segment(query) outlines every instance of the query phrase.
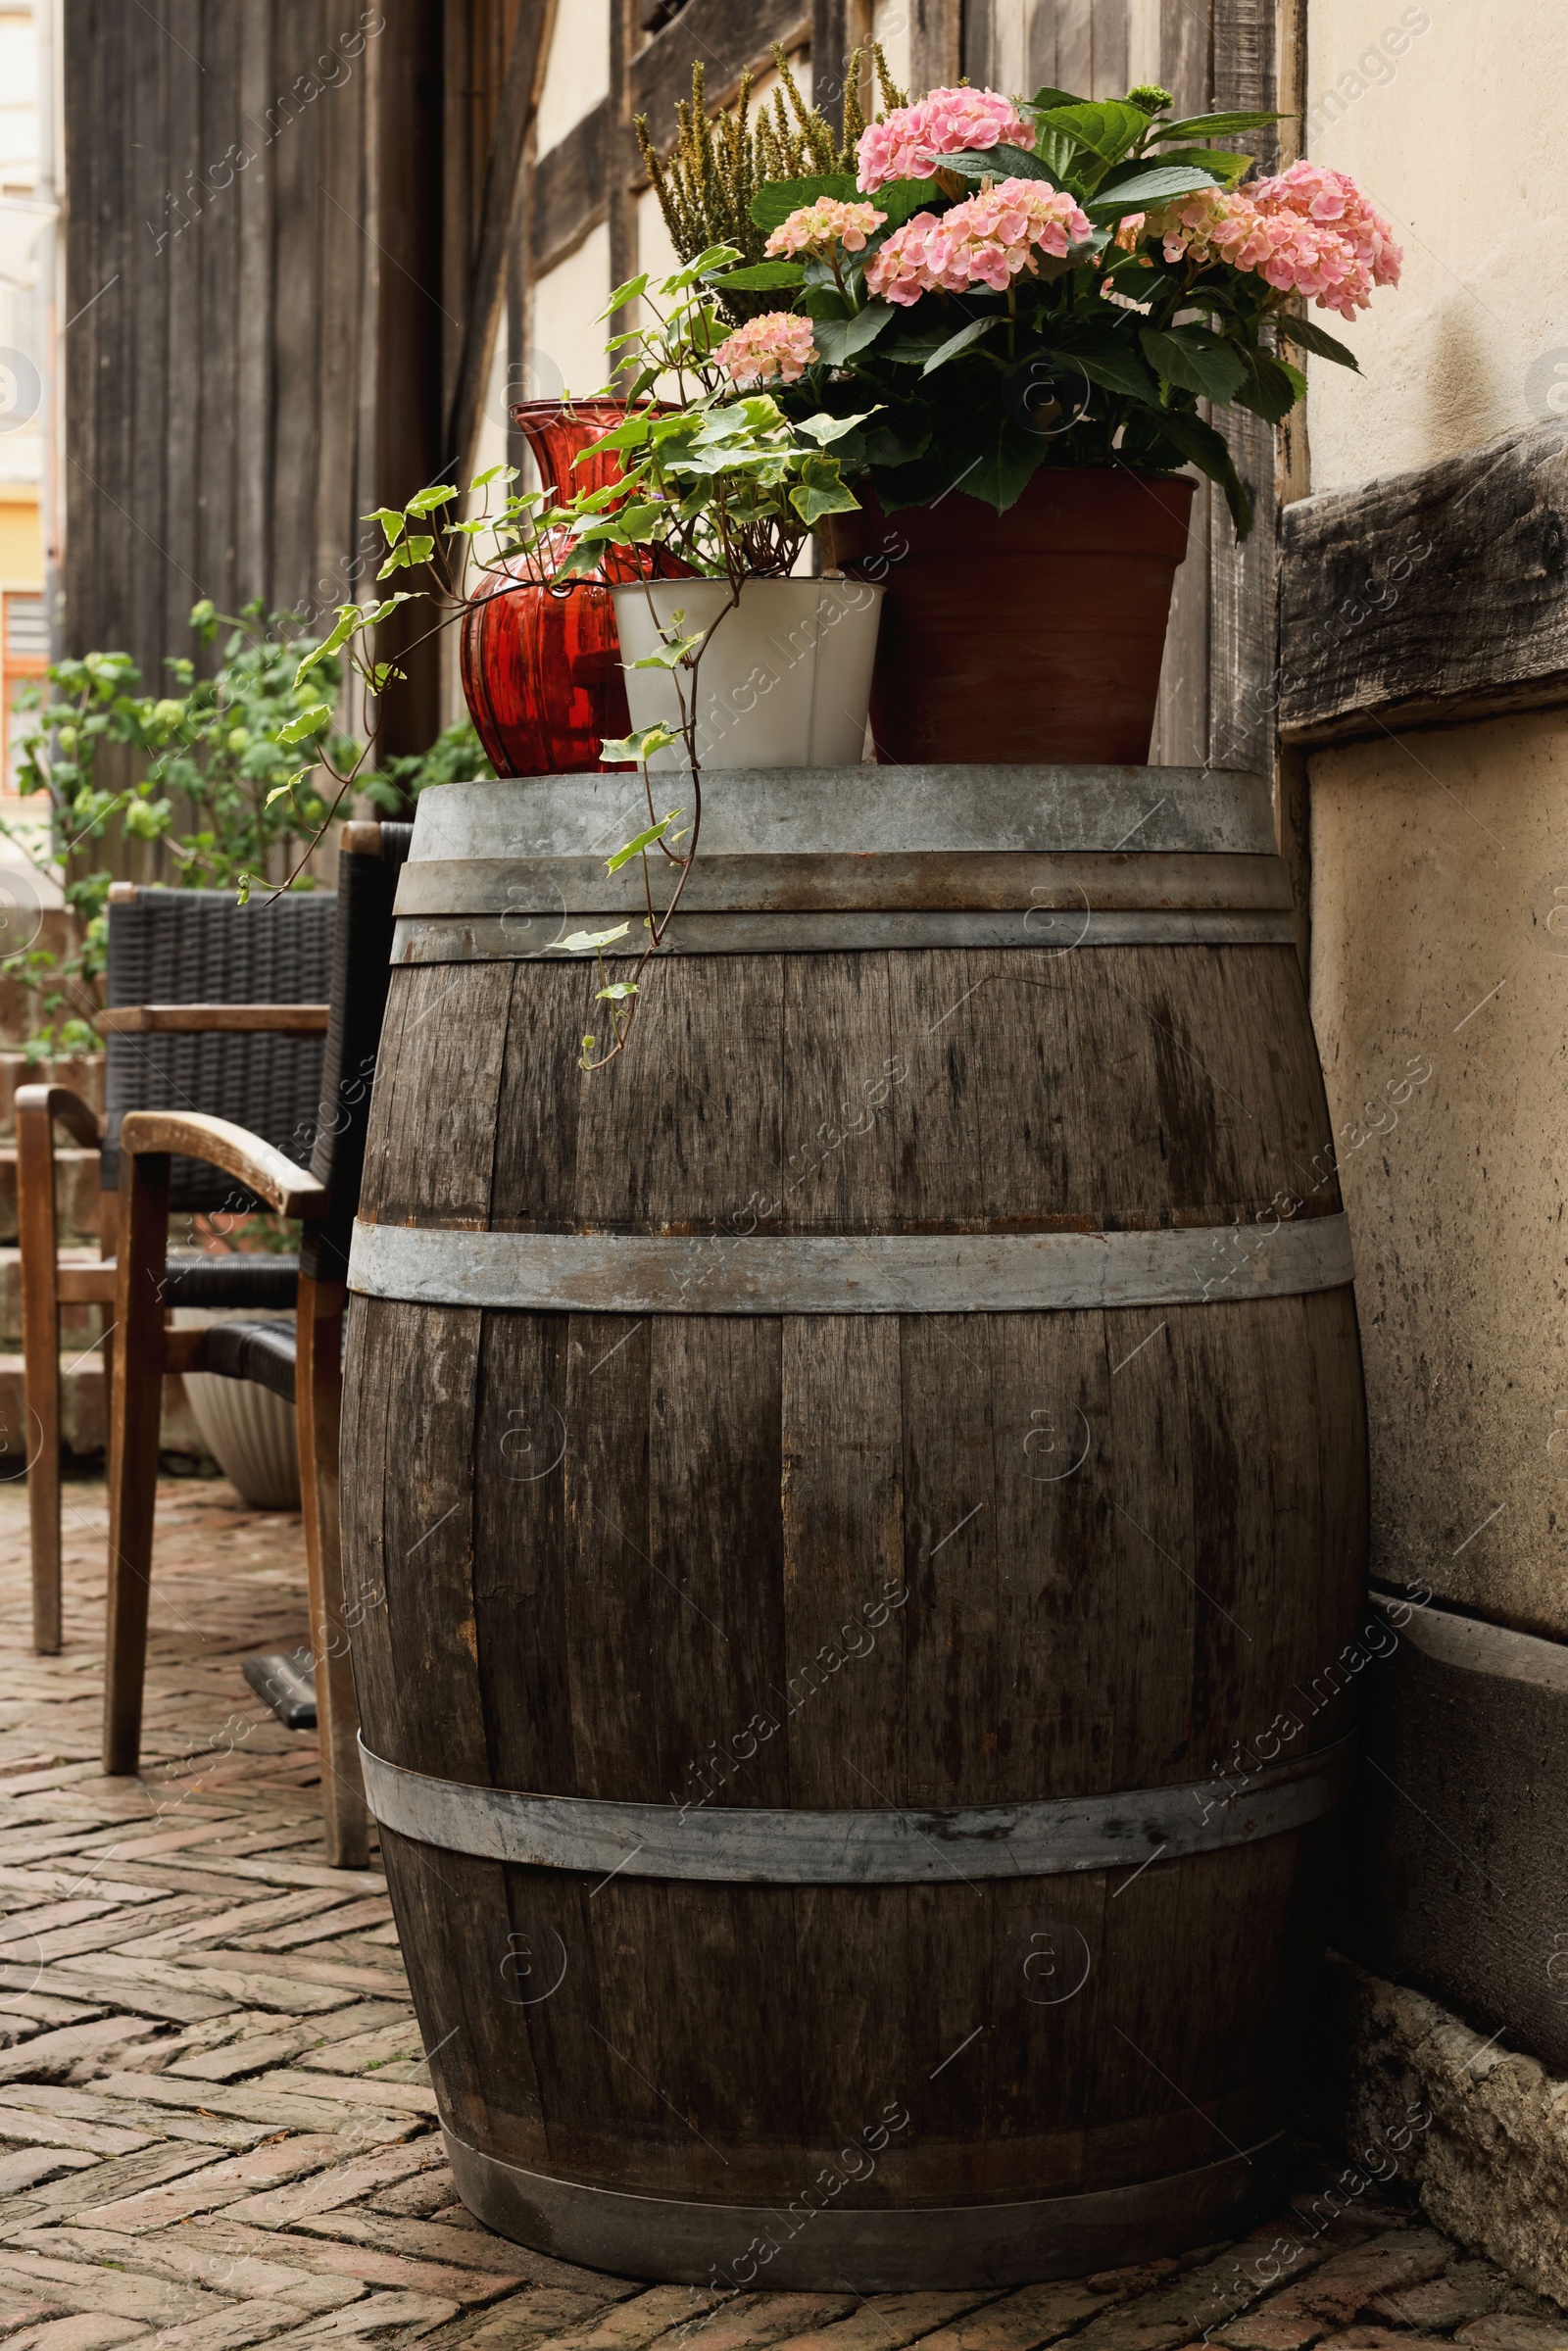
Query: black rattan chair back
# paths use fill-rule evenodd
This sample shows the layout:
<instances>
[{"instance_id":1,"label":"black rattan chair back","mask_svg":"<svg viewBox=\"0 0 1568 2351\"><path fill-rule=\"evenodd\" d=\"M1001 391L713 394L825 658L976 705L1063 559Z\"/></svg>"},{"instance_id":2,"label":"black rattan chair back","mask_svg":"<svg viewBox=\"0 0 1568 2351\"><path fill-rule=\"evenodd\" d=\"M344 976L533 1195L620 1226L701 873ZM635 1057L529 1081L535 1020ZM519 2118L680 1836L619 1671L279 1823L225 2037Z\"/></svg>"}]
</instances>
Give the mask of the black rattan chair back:
<instances>
[{"instance_id":1,"label":"black rattan chair back","mask_svg":"<svg viewBox=\"0 0 1568 2351\"><path fill-rule=\"evenodd\" d=\"M310 1171L330 1190L331 1207L318 1225L308 1229L302 1247L302 1270L323 1281L344 1281L363 1174L371 1089L389 985L397 883L412 844L412 823L382 823L379 855L340 848L337 877L338 919L329 999L329 1026Z\"/></svg>"},{"instance_id":2,"label":"black rattan chair back","mask_svg":"<svg viewBox=\"0 0 1568 2351\"><path fill-rule=\"evenodd\" d=\"M239 906L231 892L147 888L109 908L108 988L110 1007L151 1004L325 1003L331 981L337 900L331 893L300 893ZM303 1165L310 1160L321 1089L325 1039L229 1033L197 1035L111 1035L107 1044L105 1141L101 1178L106 1189L118 1186L119 1133L123 1114L132 1109L178 1109L225 1118L263 1137ZM242 1209L254 1203L223 1172L176 1156L172 1169L172 1205L181 1210Z\"/></svg>"}]
</instances>

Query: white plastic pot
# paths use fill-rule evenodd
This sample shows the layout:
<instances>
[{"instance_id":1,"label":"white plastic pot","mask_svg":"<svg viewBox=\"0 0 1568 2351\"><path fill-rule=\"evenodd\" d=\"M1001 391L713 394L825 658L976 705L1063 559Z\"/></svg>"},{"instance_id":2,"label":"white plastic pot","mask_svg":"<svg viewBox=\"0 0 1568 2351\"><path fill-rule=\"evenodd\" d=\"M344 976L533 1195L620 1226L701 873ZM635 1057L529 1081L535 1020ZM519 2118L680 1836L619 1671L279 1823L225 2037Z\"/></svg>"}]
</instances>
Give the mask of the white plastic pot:
<instances>
[{"instance_id":1,"label":"white plastic pot","mask_svg":"<svg viewBox=\"0 0 1568 2351\"><path fill-rule=\"evenodd\" d=\"M683 612L682 634L707 629L697 676L698 754L704 767L716 768L859 765L862 756L883 587L849 578L750 577L732 610L727 582L702 579L633 583L612 588L633 731L662 722L676 730L681 720L674 680L663 668L638 669L631 664L661 648L660 628L671 629L675 612ZM656 770L687 767L683 742L653 756L649 766Z\"/></svg>"}]
</instances>

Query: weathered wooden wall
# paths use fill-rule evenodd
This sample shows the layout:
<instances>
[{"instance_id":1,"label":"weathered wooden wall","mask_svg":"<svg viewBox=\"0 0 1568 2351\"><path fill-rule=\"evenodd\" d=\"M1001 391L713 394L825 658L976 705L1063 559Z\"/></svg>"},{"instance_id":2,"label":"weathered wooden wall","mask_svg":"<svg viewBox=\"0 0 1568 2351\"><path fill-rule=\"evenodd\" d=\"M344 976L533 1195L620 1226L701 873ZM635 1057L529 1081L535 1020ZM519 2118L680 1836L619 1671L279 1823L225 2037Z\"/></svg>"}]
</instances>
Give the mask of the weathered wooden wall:
<instances>
[{"instance_id":1,"label":"weathered wooden wall","mask_svg":"<svg viewBox=\"0 0 1568 2351\"><path fill-rule=\"evenodd\" d=\"M170 0L155 13L111 0L66 0L68 234L67 650L124 647L155 685L168 655L189 653L188 610L202 596L230 612L252 597L313 615L343 600L370 575L377 533L361 518L377 504L400 501L467 451L496 308L546 0ZM419 659L388 718L386 749L420 748L439 722L435 662Z\"/></svg>"},{"instance_id":2,"label":"weathered wooden wall","mask_svg":"<svg viewBox=\"0 0 1568 2351\"><path fill-rule=\"evenodd\" d=\"M342 0L244 0L236 7L169 0L160 22L116 0L66 0L66 97L70 206L67 315L68 648L125 646L156 682L166 654L189 651L188 609L202 595L228 612L255 595L273 605L328 603L339 595L372 485L372 275L367 227L372 193L367 103L375 38Z\"/></svg>"}]
</instances>

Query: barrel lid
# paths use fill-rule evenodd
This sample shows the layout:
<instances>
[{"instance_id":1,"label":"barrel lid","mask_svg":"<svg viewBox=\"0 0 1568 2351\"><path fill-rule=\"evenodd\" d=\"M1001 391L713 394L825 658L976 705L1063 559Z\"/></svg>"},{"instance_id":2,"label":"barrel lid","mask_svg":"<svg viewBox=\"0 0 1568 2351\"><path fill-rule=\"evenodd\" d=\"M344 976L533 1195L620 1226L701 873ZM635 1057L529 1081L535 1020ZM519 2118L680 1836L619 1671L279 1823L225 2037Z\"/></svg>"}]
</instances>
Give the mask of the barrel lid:
<instances>
[{"instance_id":1,"label":"barrel lid","mask_svg":"<svg viewBox=\"0 0 1568 2351\"><path fill-rule=\"evenodd\" d=\"M1258 774L1220 768L974 764L890 767L867 765L840 768L713 770L702 774L704 850L730 856L919 852L1057 852L1194 853L1272 856L1277 849L1269 788ZM627 771L455 783L429 789L419 796L410 861L607 856L649 822L641 775ZM657 815L693 807L690 771L672 770L652 777Z\"/></svg>"}]
</instances>

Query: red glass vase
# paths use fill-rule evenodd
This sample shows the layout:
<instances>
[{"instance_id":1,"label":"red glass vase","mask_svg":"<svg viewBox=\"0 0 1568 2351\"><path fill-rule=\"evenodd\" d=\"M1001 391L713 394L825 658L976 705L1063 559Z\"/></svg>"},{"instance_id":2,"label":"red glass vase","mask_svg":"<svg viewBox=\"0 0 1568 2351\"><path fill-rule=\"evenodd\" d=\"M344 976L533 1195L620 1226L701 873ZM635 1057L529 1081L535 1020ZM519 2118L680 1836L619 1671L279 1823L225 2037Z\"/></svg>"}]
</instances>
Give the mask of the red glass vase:
<instances>
[{"instance_id":1,"label":"red glass vase","mask_svg":"<svg viewBox=\"0 0 1568 2351\"><path fill-rule=\"evenodd\" d=\"M631 728L609 581L683 572L687 567L670 558L648 558L611 550L596 574L552 588L527 575L539 564L516 558L487 579L466 614L462 634L462 677L468 708L487 756L499 776L602 770L601 739L625 735ZM511 416L527 440L541 478L563 505L580 490L600 488L622 478L619 451L607 451L576 465L575 456L625 419L625 403L605 400L570 404L539 400L514 406ZM564 539L548 551L558 563L566 550Z\"/></svg>"}]
</instances>

